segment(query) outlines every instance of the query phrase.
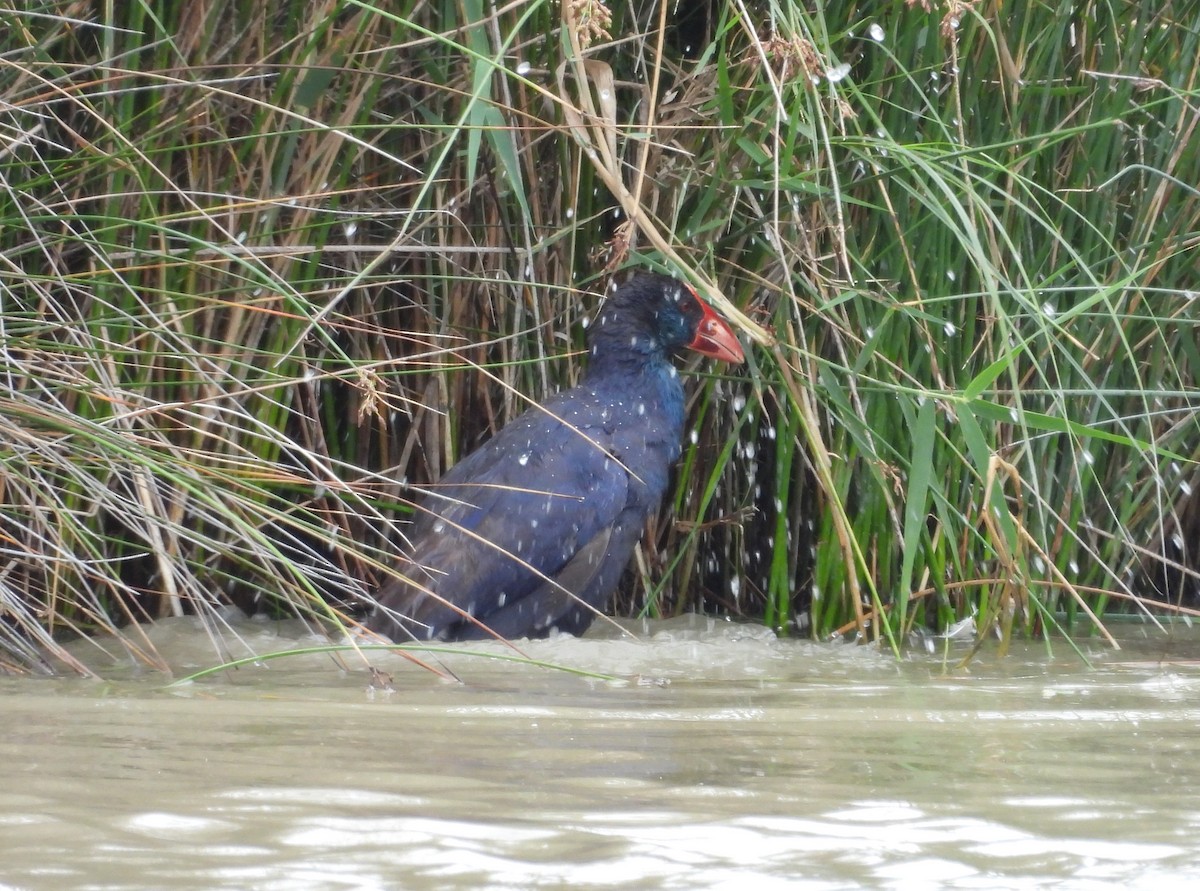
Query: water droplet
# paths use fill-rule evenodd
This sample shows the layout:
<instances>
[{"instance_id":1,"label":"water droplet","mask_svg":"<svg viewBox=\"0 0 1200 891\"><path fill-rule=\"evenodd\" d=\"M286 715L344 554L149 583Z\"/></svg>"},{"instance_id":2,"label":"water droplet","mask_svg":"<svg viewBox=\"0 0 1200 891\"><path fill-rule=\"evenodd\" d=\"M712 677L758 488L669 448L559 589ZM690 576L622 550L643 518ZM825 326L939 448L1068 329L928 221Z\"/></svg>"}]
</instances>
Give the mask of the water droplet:
<instances>
[{"instance_id":1,"label":"water droplet","mask_svg":"<svg viewBox=\"0 0 1200 891\"><path fill-rule=\"evenodd\" d=\"M351 222L345 225L344 229L346 238L348 239L353 238L357 231L357 223Z\"/></svg>"},{"instance_id":2,"label":"water droplet","mask_svg":"<svg viewBox=\"0 0 1200 891\"><path fill-rule=\"evenodd\" d=\"M944 325L944 331L947 336L954 336L957 331L955 324L951 322L946 322Z\"/></svg>"},{"instance_id":3,"label":"water droplet","mask_svg":"<svg viewBox=\"0 0 1200 891\"><path fill-rule=\"evenodd\" d=\"M871 38L877 42L882 42L885 38L885 33L883 28L877 23L872 23L868 29L868 33Z\"/></svg>"},{"instance_id":4,"label":"water droplet","mask_svg":"<svg viewBox=\"0 0 1200 891\"><path fill-rule=\"evenodd\" d=\"M735 412L740 412L744 409L746 401L745 397L740 394L734 398L732 405Z\"/></svg>"},{"instance_id":5,"label":"water droplet","mask_svg":"<svg viewBox=\"0 0 1200 891\"><path fill-rule=\"evenodd\" d=\"M841 81L850 73L851 67L848 63L843 63L826 71L826 78L832 83L836 83Z\"/></svg>"},{"instance_id":6,"label":"water droplet","mask_svg":"<svg viewBox=\"0 0 1200 891\"><path fill-rule=\"evenodd\" d=\"M532 66L527 60L520 61L516 67L516 74L523 76L528 74Z\"/></svg>"},{"instance_id":7,"label":"water droplet","mask_svg":"<svg viewBox=\"0 0 1200 891\"><path fill-rule=\"evenodd\" d=\"M1051 302L1045 302L1042 306L1042 311L1047 317L1052 318L1056 316L1056 308Z\"/></svg>"},{"instance_id":8,"label":"water droplet","mask_svg":"<svg viewBox=\"0 0 1200 891\"><path fill-rule=\"evenodd\" d=\"M528 462L530 457L530 453L526 452L521 454L518 458L518 463L522 466L526 466Z\"/></svg>"}]
</instances>

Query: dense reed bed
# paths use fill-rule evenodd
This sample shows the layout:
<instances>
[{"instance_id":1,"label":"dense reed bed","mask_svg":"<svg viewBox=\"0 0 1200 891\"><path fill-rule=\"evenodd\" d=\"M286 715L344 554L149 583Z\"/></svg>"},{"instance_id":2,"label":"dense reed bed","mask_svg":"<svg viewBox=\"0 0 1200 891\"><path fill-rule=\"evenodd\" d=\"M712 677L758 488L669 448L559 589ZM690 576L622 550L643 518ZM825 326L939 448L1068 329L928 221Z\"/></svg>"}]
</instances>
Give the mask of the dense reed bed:
<instances>
[{"instance_id":1,"label":"dense reed bed","mask_svg":"<svg viewBox=\"0 0 1200 891\"><path fill-rule=\"evenodd\" d=\"M583 327L611 275L651 265L692 279L756 344L747 368L731 377L698 368L692 380L689 436L671 499L648 532L615 609L628 615L708 610L822 638L849 633L897 646L972 627L976 637L1096 632L1113 609L1185 611L1197 595L1200 319L1200 4L891 3L677 3L523 0L506 3L329 0L103 3L49 0L0 13L0 547L0 667L92 670L67 638L113 639L139 662L163 664L139 630L158 616L197 615L224 656L242 656L230 610L302 617L323 629L348 629L404 549L404 523L424 486L528 403L578 378Z\"/></svg>"}]
</instances>

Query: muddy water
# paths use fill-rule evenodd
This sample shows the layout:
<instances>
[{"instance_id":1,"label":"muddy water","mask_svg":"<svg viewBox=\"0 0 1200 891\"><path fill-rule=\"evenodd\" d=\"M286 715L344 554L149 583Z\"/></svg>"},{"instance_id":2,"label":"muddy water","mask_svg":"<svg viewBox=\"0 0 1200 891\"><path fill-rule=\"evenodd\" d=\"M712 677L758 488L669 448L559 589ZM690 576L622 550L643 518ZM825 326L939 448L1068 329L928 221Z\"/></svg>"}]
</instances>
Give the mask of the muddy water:
<instances>
[{"instance_id":1,"label":"muddy water","mask_svg":"<svg viewBox=\"0 0 1200 891\"><path fill-rule=\"evenodd\" d=\"M1149 638L1113 655L1096 643L1090 669L1063 646L977 661L969 672L947 673L936 656L896 660L866 648L776 640L753 629L685 622L656 626L636 639L599 638L531 643L529 655L624 677L605 682L463 654L439 658L463 683L441 681L391 655L376 662L393 675L393 692L369 691L365 670L339 671L323 656L275 661L179 688L163 689L161 676L90 681L1 681L0 888L32 889L855 888L1168 888L1200 877L1200 773L1196 728L1200 707L1200 640ZM187 665L214 661L202 634L183 621L156 629L159 643ZM276 626L241 630L259 651L300 642Z\"/></svg>"}]
</instances>

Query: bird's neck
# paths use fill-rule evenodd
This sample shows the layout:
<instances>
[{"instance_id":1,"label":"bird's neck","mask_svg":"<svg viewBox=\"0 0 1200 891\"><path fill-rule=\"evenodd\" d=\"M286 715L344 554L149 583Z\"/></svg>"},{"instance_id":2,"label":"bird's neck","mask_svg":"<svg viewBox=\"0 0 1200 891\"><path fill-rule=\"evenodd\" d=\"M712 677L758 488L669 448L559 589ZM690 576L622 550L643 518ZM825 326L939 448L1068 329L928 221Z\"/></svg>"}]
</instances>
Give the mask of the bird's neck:
<instances>
[{"instance_id":1,"label":"bird's neck","mask_svg":"<svg viewBox=\"0 0 1200 891\"><path fill-rule=\"evenodd\" d=\"M602 343L592 354L583 383L595 392L604 394L619 403L640 406L673 425L682 424L683 393L677 370L662 349L638 349L627 340L620 348L604 349Z\"/></svg>"},{"instance_id":2,"label":"bird's neck","mask_svg":"<svg viewBox=\"0 0 1200 891\"><path fill-rule=\"evenodd\" d=\"M630 332L611 331L594 340L591 345L587 373L588 379L637 380L647 375L656 376L672 366L661 344L647 335Z\"/></svg>"}]
</instances>

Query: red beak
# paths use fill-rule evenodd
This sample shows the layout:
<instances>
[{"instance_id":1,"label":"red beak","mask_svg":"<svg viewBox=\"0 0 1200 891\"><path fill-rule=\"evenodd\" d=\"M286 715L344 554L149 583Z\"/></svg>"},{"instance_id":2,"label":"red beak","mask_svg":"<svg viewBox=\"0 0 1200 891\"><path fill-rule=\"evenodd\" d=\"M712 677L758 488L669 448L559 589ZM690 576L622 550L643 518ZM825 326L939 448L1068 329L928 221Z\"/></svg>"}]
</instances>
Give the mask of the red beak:
<instances>
[{"instance_id":1,"label":"red beak","mask_svg":"<svg viewBox=\"0 0 1200 891\"><path fill-rule=\"evenodd\" d=\"M699 324L695 338L688 344L689 348L704 355L733 364L740 364L744 362L744 353L741 345L732 329L707 303L697 298L704 314Z\"/></svg>"}]
</instances>

